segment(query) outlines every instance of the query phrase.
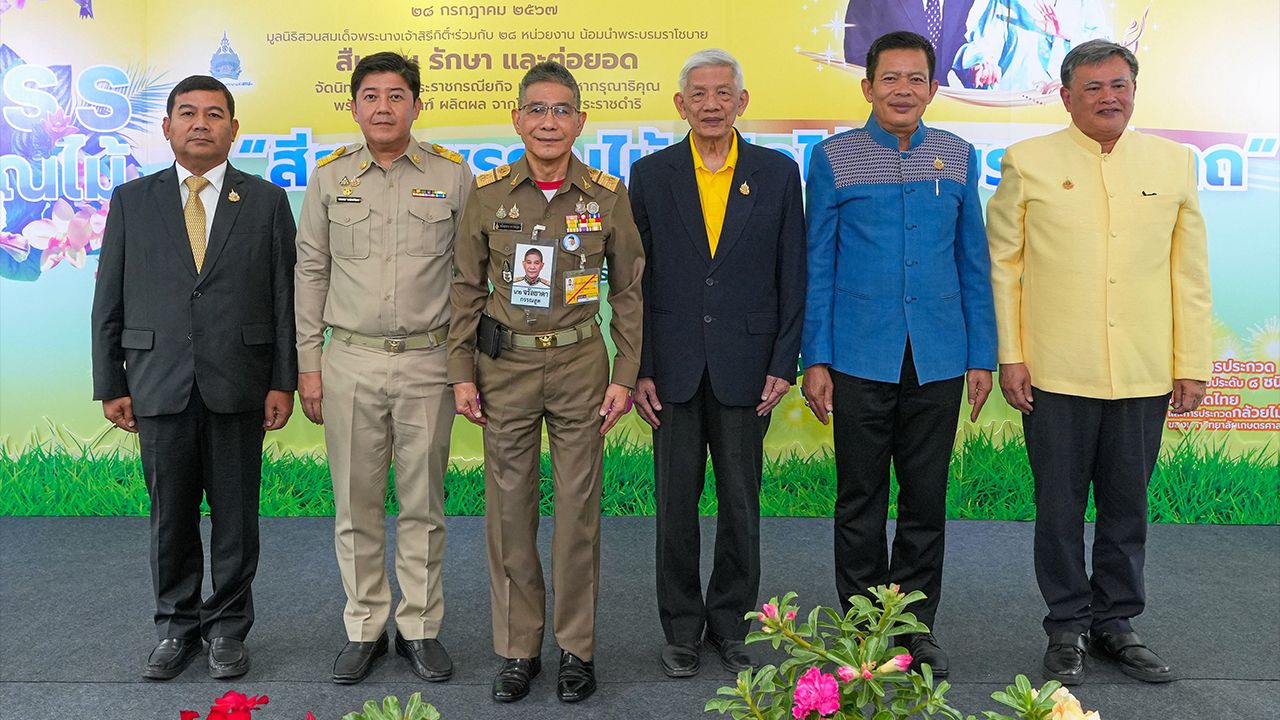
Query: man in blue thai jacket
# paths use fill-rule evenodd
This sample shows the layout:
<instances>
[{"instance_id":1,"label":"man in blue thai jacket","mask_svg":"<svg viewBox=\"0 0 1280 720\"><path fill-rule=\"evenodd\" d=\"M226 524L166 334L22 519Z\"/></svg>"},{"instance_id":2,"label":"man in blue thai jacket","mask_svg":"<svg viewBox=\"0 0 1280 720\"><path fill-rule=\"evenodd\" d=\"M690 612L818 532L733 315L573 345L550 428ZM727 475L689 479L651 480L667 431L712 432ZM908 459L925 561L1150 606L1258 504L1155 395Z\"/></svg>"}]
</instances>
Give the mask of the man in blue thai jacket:
<instances>
[{"instance_id":1,"label":"man in blue thai jacket","mask_svg":"<svg viewBox=\"0 0 1280 720\"><path fill-rule=\"evenodd\" d=\"M922 623L933 626L941 590L948 469L965 385L975 420L992 387L996 340L988 251L977 187L980 169L973 146L953 134L925 126L920 119L940 84L933 78L934 48L923 36L903 31L878 37L868 52L862 90L873 111L865 126L829 138L814 150L808 177L808 289L802 345L805 397L811 410L825 425L833 415L837 481L835 516L836 585L846 611L851 597L879 584L898 583L903 591L923 590L927 599L910 607ZM900 639L910 649L915 667L928 663L936 676L947 676L949 662L931 632ZM891 558L885 543L891 460L899 485L897 528Z\"/></svg>"}]
</instances>

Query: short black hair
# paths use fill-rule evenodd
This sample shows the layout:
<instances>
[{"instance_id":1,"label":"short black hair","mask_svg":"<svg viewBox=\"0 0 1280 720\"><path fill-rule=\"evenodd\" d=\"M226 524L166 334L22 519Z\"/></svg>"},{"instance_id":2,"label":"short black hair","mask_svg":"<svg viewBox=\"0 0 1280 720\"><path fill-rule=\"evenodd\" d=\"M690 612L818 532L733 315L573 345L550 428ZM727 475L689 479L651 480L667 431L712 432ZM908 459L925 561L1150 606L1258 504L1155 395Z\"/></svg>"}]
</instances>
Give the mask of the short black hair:
<instances>
[{"instance_id":1,"label":"short black hair","mask_svg":"<svg viewBox=\"0 0 1280 720\"><path fill-rule=\"evenodd\" d=\"M235 119L235 102L229 89L220 81L213 77L205 75L193 75L185 78L174 86L167 98L166 115L171 116L174 108L177 96L194 91L212 91L221 92L225 97L228 105L227 109L231 119Z\"/></svg>"},{"instance_id":2,"label":"short black hair","mask_svg":"<svg viewBox=\"0 0 1280 720\"><path fill-rule=\"evenodd\" d=\"M420 66L417 61L395 52L385 51L363 57L357 64L352 73L350 87L353 100L357 98L357 93L364 78L368 75L373 73L392 72L402 76L412 93L415 101L420 98L421 82Z\"/></svg>"},{"instance_id":3,"label":"short black hair","mask_svg":"<svg viewBox=\"0 0 1280 720\"><path fill-rule=\"evenodd\" d=\"M527 260L530 255L536 255L540 261L544 259L542 252L536 248L530 248L525 254L524 259Z\"/></svg>"},{"instance_id":4,"label":"short black hair","mask_svg":"<svg viewBox=\"0 0 1280 720\"><path fill-rule=\"evenodd\" d=\"M894 31L881 36L874 41L869 47L866 58L866 77L874 83L874 75L880 55L883 51L898 49L921 50L926 54L928 70L928 80L933 81L936 52L931 42L919 34L908 31Z\"/></svg>"}]
</instances>

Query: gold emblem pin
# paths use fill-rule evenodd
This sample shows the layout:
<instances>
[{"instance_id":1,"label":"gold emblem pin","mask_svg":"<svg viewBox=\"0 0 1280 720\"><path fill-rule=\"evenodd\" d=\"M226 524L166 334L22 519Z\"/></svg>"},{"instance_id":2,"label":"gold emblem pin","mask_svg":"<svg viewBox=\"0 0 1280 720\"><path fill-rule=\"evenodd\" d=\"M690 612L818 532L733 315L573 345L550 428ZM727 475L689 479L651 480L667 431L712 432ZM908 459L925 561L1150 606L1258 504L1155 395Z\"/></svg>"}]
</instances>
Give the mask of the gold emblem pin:
<instances>
[{"instance_id":1,"label":"gold emblem pin","mask_svg":"<svg viewBox=\"0 0 1280 720\"><path fill-rule=\"evenodd\" d=\"M1073 189L1074 185L1070 179L1065 179L1062 184L1063 189L1068 190Z\"/></svg>"},{"instance_id":2,"label":"gold emblem pin","mask_svg":"<svg viewBox=\"0 0 1280 720\"><path fill-rule=\"evenodd\" d=\"M747 182L744 182L739 188L739 192L744 196L748 196L750 194L751 190Z\"/></svg>"},{"instance_id":3,"label":"gold emblem pin","mask_svg":"<svg viewBox=\"0 0 1280 720\"><path fill-rule=\"evenodd\" d=\"M513 207L509 210L508 216L512 219L518 219L520 216L520 212L517 205L513 204Z\"/></svg>"},{"instance_id":4,"label":"gold emblem pin","mask_svg":"<svg viewBox=\"0 0 1280 720\"><path fill-rule=\"evenodd\" d=\"M939 170L943 170L945 166L943 162L940 158L935 158L934 165L935 169Z\"/></svg>"},{"instance_id":5,"label":"gold emblem pin","mask_svg":"<svg viewBox=\"0 0 1280 720\"><path fill-rule=\"evenodd\" d=\"M362 161L359 166L360 169L363 170L367 168L370 162L366 161Z\"/></svg>"},{"instance_id":6,"label":"gold emblem pin","mask_svg":"<svg viewBox=\"0 0 1280 720\"><path fill-rule=\"evenodd\" d=\"M420 164L421 158L419 154L415 153L410 156L410 158L414 164Z\"/></svg>"},{"instance_id":7,"label":"gold emblem pin","mask_svg":"<svg viewBox=\"0 0 1280 720\"><path fill-rule=\"evenodd\" d=\"M240 202L240 196L234 189L229 192L227 197L228 201L232 203Z\"/></svg>"},{"instance_id":8,"label":"gold emblem pin","mask_svg":"<svg viewBox=\"0 0 1280 720\"><path fill-rule=\"evenodd\" d=\"M504 206L500 206L495 214L498 219L505 219L507 216L507 212Z\"/></svg>"}]
</instances>

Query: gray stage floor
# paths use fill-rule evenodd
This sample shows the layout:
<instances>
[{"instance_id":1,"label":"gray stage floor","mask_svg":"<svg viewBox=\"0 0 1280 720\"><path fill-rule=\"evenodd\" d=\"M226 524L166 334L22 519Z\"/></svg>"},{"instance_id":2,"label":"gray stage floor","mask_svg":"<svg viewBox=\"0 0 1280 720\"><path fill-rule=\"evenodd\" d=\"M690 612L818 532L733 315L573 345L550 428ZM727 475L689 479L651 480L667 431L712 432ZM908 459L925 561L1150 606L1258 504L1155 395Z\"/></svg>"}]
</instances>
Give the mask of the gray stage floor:
<instances>
[{"instance_id":1,"label":"gray stage floor","mask_svg":"<svg viewBox=\"0 0 1280 720\"><path fill-rule=\"evenodd\" d=\"M652 518L605 519L597 662L600 691L581 706L564 706L554 699L554 639L548 634L543 653L548 666L525 702L499 707L487 695L498 662L491 651L481 518L450 518L445 574L446 620L441 636L458 668L451 682L434 686L418 681L401 659L389 654L362 685L340 688L327 680L333 657L345 640L340 620L343 598L333 555L330 518L265 519L262 526L262 561L255 589L258 621L249 640L254 669L231 684L209 680L201 660L168 684L140 681L140 666L154 643L150 578L146 559L147 521L142 518L0 518L0 719L33 720L79 717L177 720L179 709L207 710L212 699L229 689L270 696L271 704L255 714L255 720L301 720L309 709L321 720L335 720L370 698L421 691L450 720L481 718L695 718L716 689L732 680L707 653L698 678L667 680L656 661L661 641L653 593ZM1273 718L1280 700L1280 527L1157 526L1152 529L1147 568L1150 608L1137 622L1137 630L1174 665L1180 680L1165 686L1147 686L1091 659L1088 680L1075 694L1108 720L1180 718ZM997 708L988 696L1022 672L1037 677L1045 641L1039 624L1043 611L1031 571L1031 524L969 521L950 524L945 590L936 631L953 659L951 702L970 713ZM763 520L763 598L795 589L803 607L834 603L830 520L777 518ZM709 558L712 524L704 524L703 563ZM543 519L544 563L551 521Z\"/></svg>"}]
</instances>

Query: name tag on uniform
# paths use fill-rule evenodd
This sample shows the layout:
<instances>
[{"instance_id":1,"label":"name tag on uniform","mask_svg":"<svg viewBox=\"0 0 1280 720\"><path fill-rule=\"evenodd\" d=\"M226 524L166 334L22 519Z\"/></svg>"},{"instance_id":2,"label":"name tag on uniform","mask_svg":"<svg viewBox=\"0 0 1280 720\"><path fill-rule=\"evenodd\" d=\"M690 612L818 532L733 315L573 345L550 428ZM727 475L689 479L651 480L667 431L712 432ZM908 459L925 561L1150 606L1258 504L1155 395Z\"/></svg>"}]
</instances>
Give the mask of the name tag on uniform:
<instances>
[{"instance_id":1,"label":"name tag on uniform","mask_svg":"<svg viewBox=\"0 0 1280 720\"><path fill-rule=\"evenodd\" d=\"M501 221L495 221L493 224L493 231L501 232L503 231L522 232L522 228L523 226L521 222Z\"/></svg>"},{"instance_id":2,"label":"name tag on uniform","mask_svg":"<svg viewBox=\"0 0 1280 720\"><path fill-rule=\"evenodd\" d=\"M585 269L576 271L567 272L563 274L565 305L572 306L599 302L600 269Z\"/></svg>"},{"instance_id":3,"label":"name tag on uniform","mask_svg":"<svg viewBox=\"0 0 1280 720\"><path fill-rule=\"evenodd\" d=\"M412 197L417 198L435 198L442 199L447 197L447 193L442 190L436 190L415 188L411 190Z\"/></svg>"},{"instance_id":4,"label":"name tag on uniform","mask_svg":"<svg viewBox=\"0 0 1280 720\"><path fill-rule=\"evenodd\" d=\"M337 202L342 203L359 203L362 201L362 197L356 196L339 195L335 197Z\"/></svg>"}]
</instances>

